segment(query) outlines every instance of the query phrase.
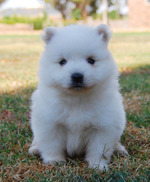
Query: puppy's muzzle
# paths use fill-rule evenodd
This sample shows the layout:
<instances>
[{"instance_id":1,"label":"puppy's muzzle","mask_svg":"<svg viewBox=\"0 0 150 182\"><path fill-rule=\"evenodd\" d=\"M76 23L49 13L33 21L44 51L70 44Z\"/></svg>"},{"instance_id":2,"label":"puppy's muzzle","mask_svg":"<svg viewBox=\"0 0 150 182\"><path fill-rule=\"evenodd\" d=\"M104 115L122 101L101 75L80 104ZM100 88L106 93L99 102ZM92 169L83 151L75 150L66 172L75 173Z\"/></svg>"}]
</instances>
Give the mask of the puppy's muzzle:
<instances>
[{"instance_id":1,"label":"puppy's muzzle","mask_svg":"<svg viewBox=\"0 0 150 182\"><path fill-rule=\"evenodd\" d=\"M84 87L84 78L83 74L79 73L73 73L71 76L72 85L70 86L73 88L80 88Z\"/></svg>"}]
</instances>

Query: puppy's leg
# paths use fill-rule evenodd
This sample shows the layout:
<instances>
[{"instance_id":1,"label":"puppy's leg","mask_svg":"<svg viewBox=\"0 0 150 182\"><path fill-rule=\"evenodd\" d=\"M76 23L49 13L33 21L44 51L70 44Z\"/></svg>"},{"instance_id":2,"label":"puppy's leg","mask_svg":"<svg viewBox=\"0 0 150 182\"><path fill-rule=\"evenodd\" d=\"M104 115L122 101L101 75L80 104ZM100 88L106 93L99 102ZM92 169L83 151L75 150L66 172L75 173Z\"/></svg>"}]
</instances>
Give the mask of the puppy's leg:
<instances>
[{"instance_id":1,"label":"puppy's leg","mask_svg":"<svg viewBox=\"0 0 150 182\"><path fill-rule=\"evenodd\" d=\"M88 162L90 168L97 168L101 170L108 170L108 165L107 165L110 160L111 156L112 155L114 150L114 146L116 142L116 136L114 137L111 132L111 131L99 131L94 133L92 137L91 137L87 147L86 161Z\"/></svg>"},{"instance_id":2,"label":"puppy's leg","mask_svg":"<svg viewBox=\"0 0 150 182\"><path fill-rule=\"evenodd\" d=\"M64 133L66 133L63 128L64 127L54 126L50 123L47 125L43 124L43 125L38 126L38 128L34 128L34 131L38 145L41 156L44 162L44 163L48 163L51 164L55 162L58 162L65 161L65 138Z\"/></svg>"},{"instance_id":3,"label":"puppy's leg","mask_svg":"<svg viewBox=\"0 0 150 182\"><path fill-rule=\"evenodd\" d=\"M35 137L36 141L34 139L29 152L33 152L37 149L38 149L42 158L45 164L46 163L52 163L56 161L58 162L60 161L64 161L65 159L65 137L66 131L64 131L65 129L63 126L55 125L55 122L51 122L46 120L46 118L39 116L38 116L33 113L32 116L31 121L31 125L34 137Z\"/></svg>"}]
</instances>

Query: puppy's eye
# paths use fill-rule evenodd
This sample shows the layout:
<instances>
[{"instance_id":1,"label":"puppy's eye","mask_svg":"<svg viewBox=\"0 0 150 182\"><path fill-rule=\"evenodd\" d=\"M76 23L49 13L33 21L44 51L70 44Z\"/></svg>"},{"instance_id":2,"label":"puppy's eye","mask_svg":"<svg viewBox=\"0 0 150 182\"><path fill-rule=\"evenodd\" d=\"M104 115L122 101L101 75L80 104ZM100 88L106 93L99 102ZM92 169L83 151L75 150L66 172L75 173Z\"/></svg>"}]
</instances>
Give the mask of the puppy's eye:
<instances>
[{"instance_id":1,"label":"puppy's eye","mask_svg":"<svg viewBox=\"0 0 150 182\"><path fill-rule=\"evenodd\" d=\"M92 57L89 57L87 60L88 63L92 65L96 62L95 61Z\"/></svg>"},{"instance_id":2,"label":"puppy's eye","mask_svg":"<svg viewBox=\"0 0 150 182\"><path fill-rule=\"evenodd\" d=\"M62 59L59 63L62 67L63 66L67 63L66 59Z\"/></svg>"}]
</instances>

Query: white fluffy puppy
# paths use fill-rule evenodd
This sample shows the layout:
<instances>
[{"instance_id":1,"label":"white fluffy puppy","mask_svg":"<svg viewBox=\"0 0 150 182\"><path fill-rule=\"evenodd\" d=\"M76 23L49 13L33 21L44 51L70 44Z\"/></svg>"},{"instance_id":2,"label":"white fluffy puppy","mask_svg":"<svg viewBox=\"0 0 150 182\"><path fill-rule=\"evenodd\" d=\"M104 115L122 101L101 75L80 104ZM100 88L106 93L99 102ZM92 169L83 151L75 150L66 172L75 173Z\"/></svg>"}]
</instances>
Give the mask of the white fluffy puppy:
<instances>
[{"instance_id":1,"label":"white fluffy puppy","mask_svg":"<svg viewBox=\"0 0 150 182\"><path fill-rule=\"evenodd\" d=\"M60 28L49 27L44 29L42 37L45 42L45 50L40 61L39 80L38 87L32 96L31 125L34 137L29 152L31 153L35 153L39 152L42 158L45 163L51 163L55 161L65 161L66 155L71 156L85 154L85 159L92 168L98 167L100 170L107 169L107 163L109 162L114 150L127 153L124 147L119 142L125 126L126 120L125 113L122 101L122 97L119 91L118 76L117 68L113 58L107 47L112 33L106 25L101 24L96 28L78 25L73 25Z\"/></svg>"}]
</instances>

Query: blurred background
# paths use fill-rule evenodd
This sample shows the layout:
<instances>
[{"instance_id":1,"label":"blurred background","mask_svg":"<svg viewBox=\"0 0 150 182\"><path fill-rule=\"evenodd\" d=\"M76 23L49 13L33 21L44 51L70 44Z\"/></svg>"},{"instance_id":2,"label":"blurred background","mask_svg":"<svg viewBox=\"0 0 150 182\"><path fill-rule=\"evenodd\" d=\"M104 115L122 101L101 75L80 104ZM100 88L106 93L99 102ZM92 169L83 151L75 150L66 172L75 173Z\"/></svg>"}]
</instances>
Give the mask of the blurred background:
<instances>
[{"instance_id":1,"label":"blurred background","mask_svg":"<svg viewBox=\"0 0 150 182\"><path fill-rule=\"evenodd\" d=\"M101 23L107 24L115 31L145 31L150 30L150 0L26 0L22 1L18 0L0 0L0 33L4 33L11 31L29 31L40 30L47 26L60 26L77 23L82 24L86 24L90 25L95 26Z\"/></svg>"},{"instance_id":2,"label":"blurred background","mask_svg":"<svg viewBox=\"0 0 150 182\"><path fill-rule=\"evenodd\" d=\"M6 182L11 181L70 181L74 182L81 181L128 181L149 182L150 176L149 164L150 164L149 136L150 128L150 0L59 0L0 0L0 148L0 181ZM34 156L28 155L28 149L31 143L32 135L29 122L30 118L30 101L31 95L37 86L38 78L37 79L38 64L40 56L43 51L43 44L40 35L41 30L47 26L56 26L58 27L70 24L87 24L95 27L102 22L108 24L113 31L113 36L110 42L109 47L114 57L120 72L119 82L121 87L120 90L123 95L127 119L127 127L121 139L122 144L126 147L130 155L129 157L121 157L114 155L111 162L109 174L89 170L86 164L77 160L72 160L63 168L63 164L57 167L47 166L43 164L41 159Z\"/></svg>"}]
</instances>

